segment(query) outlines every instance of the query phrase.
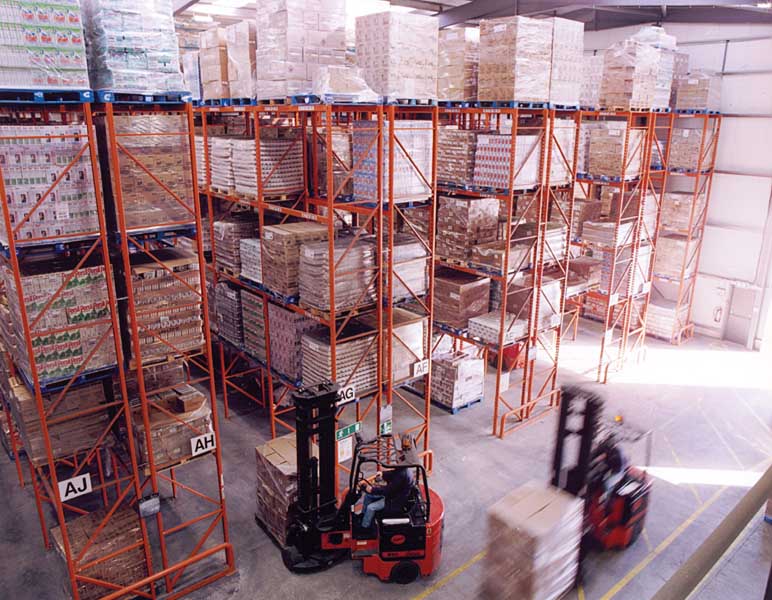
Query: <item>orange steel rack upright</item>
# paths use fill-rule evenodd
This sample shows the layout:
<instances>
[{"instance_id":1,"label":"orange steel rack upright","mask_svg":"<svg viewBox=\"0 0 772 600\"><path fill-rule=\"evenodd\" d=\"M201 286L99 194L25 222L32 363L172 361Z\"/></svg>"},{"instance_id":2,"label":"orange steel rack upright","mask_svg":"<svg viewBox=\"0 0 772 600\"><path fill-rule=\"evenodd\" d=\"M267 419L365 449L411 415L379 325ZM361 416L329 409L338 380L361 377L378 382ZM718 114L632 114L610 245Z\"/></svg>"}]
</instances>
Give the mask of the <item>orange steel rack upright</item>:
<instances>
[{"instance_id":1,"label":"orange steel rack upright","mask_svg":"<svg viewBox=\"0 0 772 600\"><path fill-rule=\"evenodd\" d=\"M714 113L679 113L671 115L671 140L676 126L697 123L689 130L700 135L699 149L694 169L670 168L669 142L663 188L667 187L689 195L689 212L688 223L685 228L662 227L663 232L683 236L686 250L682 257L679 277L673 278L652 272L653 289L672 301L675 318L673 330L665 339L671 343L679 345L694 336L694 324L691 317L695 286L708 210L721 123L721 115ZM663 337L648 331L650 336Z\"/></svg>"},{"instance_id":2,"label":"orange steel rack upright","mask_svg":"<svg viewBox=\"0 0 772 600\"><path fill-rule=\"evenodd\" d=\"M151 541L153 566L148 571L148 577L110 593L106 598L119 598L148 586L155 597L157 587L167 598L179 598L235 571L234 555L228 531L213 361L210 336L205 264L202 241L202 220L198 195L194 141L193 112L190 103L138 104L117 101L96 105L107 206L113 211L117 278L126 296L121 302L126 314L126 346L132 373L136 377L140 425L139 434L130 428L143 442L146 459L135 467L135 477L141 482L136 497L151 501L161 493L160 506L144 518L153 523ZM150 326L141 324L138 319L148 313L137 303L132 280L132 258L138 256L172 278L195 296L190 309L201 311L202 344L194 349L182 348ZM199 384L211 411L212 432L189 424L163 406L147 387L146 370L157 364L157 357L143 355L143 343L150 339L166 349L167 360L181 359L187 364L188 382ZM207 438L206 452L188 455L175 462L159 464L154 452L151 422L157 418L172 419L193 439L203 436ZM157 256L163 248L176 245L183 239L192 245L198 268L198 284L188 283ZM160 171L160 165L144 163L141 151L156 145L176 146L182 154L173 159L190 162L190 171L174 182ZM174 217L148 215L131 204L141 200L143 194L126 187L133 178L135 187L140 180L145 194L154 193L178 211ZM185 304L159 310L173 316L177 309L190 308ZM174 120L172 128L154 125L156 119ZM152 389L153 394L164 392L168 388ZM192 376L195 369L204 376ZM196 463L207 465L195 470Z\"/></svg>"},{"instance_id":3,"label":"orange steel rack upright","mask_svg":"<svg viewBox=\"0 0 772 600\"><path fill-rule=\"evenodd\" d=\"M491 279L501 289L501 302L498 308L498 340L494 343L471 336L467 330L459 330L435 323L440 334L453 338L455 344L470 344L495 357L496 382L493 400L492 434L501 437L553 409L560 402L557 380L563 308L565 301L574 195L572 183L576 172L578 141L578 123L573 111L502 106L496 107L440 108L443 123L467 130L508 136L508 185L501 188L480 187L466 182L441 182L438 189L442 194L464 197L495 197L501 202L500 223L503 227L504 255L502 268L496 270L465 261L452 260L437 255L435 261L438 265ZM543 285L547 275L560 289L558 298L547 298ZM514 315L507 312L507 299L512 295L519 296L520 310ZM528 161L536 161L535 181L525 181L523 174ZM510 333L519 320L527 321L526 333L513 340ZM510 257L513 246L522 248L523 258L514 264ZM558 235L548 236L548 229L559 229ZM519 144L531 143L520 155ZM566 181L556 181L561 169ZM515 371L519 371L517 381L510 377ZM546 320L541 318L545 308L548 313Z\"/></svg>"},{"instance_id":4,"label":"orange steel rack upright","mask_svg":"<svg viewBox=\"0 0 772 600\"><path fill-rule=\"evenodd\" d=\"M368 353L377 354L376 383L371 390L354 390L359 400L353 407L342 407L338 415L342 422L371 421L374 432L390 426L389 407L396 398L409 416L402 431L414 434L430 466L429 429L430 374L424 361L416 359L409 376L393 380L391 355L406 345L395 331L394 309L405 303L426 319L422 358L429 358L431 346L432 291L433 273L429 268L425 290L412 290L399 273L407 263L395 258L394 246L398 223L402 234L416 240L426 251L424 262L430 263L433 252L437 108L432 106L328 105L259 104L255 106L203 106L196 109L204 149L206 173L203 195L211 217L214 281L225 281L260 297L262 301L266 359L254 356L220 339L222 389L227 408L229 390L245 395L268 410L272 437L294 430L290 392L302 382L277 370L271 356L271 322L268 309L270 303L313 320L328 331L331 379L346 388ZM270 223L312 221L327 226L328 259L327 293L331 310L320 310L295 297L287 297L264 285L218 267L214 222L219 202L226 212L233 206L258 212L258 236L264 246L264 228ZM208 128L223 116L243 115L248 136L255 136L255 189L252 194L237 193L212 187ZM260 133L280 128L297 130L296 143L303 146L304 183L302 191L288 193L272 184L273 175L288 161L287 152L264 173ZM361 273L367 284L353 305L335 311L335 278L347 274L341 264L354 245L367 238L374 246L375 266ZM407 119L422 121L422 131L430 131L433 141L431 172L419 168L402 143L400 123ZM426 186L425 194L410 198L394 197L394 162L410 165L405 168ZM340 375L336 349L342 342L371 337L358 363L346 376ZM367 141L358 153L354 148L349 162L335 152L333 140L334 129L353 135L354 122ZM375 163L377 190L369 196L349 192L357 172ZM257 395L239 381L245 378L255 380L262 390ZM335 237L349 240L341 255L335 252ZM426 232L416 225L422 211L428 211ZM390 301L397 286L404 292L398 302ZM353 326L364 319L368 324L367 332ZM423 379L423 390L417 390L414 384ZM265 266L265 251L260 258ZM349 237L338 235L345 230Z\"/></svg>"},{"instance_id":5,"label":"orange steel rack upright","mask_svg":"<svg viewBox=\"0 0 772 600\"><path fill-rule=\"evenodd\" d=\"M85 592L92 595L101 591L107 596L122 586L103 577L97 578L86 573L108 561L136 551L142 552L148 573L151 566L151 552L147 528L139 516L135 517L142 536L135 544L113 549L108 556L87 552L115 512L141 495L142 487L132 439L128 439L127 456L113 442L113 430L122 425L131 430L131 409L126 395L116 291L113 280L91 103L80 103L3 106L0 111L4 125L40 127L39 133L0 133L0 143L5 144L28 140L44 143L71 139L80 148L66 165L57 165L54 151L42 165L54 170L24 217L19 220L11 219L11 196L7 193L4 176L0 176L4 231L8 233L3 248L3 266L12 276L14 290L6 289L6 294L15 294L23 333L19 352L30 358L26 369L16 364L11 352L7 352L9 376L34 395L38 423L28 425L33 429L39 425L42 454L30 444L25 448L31 481L46 549L51 547L48 504L52 507L58 526L57 542L67 566L70 587L76 600ZM16 240L25 221L42 221L43 208L50 208L58 194L62 194L62 183L71 179L76 165L85 160L90 161L83 174L93 188L97 224L94 230L68 234L47 233ZM83 321L61 327L47 326L46 317L54 307L62 307L64 292L77 275L83 275L90 266L100 270L105 284L105 314L87 324ZM36 342L47 336L100 328L94 347L64 376L42 379L35 351ZM41 300L26 292L21 270L32 261L43 261L48 266L64 258L72 264L58 288ZM69 426L98 413L105 413L103 429L92 443L73 452L56 449L49 430L58 426ZM82 548L73 547L68 528L71 520L94 510L102 511L98 526L91 534ZM65 395L76 394L87 384L102 385L108 401L94 406L67 411ZM98 349L114 347L115 363L95 370L87 368ZM83 125L85 133L59 134L44 130L48 125ZM123 394L121 399L112 398L104 379L116 376ZM91 491L77 499L68 497L67 482L82 490L86 479ZM155 598L155 590L146 583L136 588L136 595ZM21 477L18 447L15 454ZM31 313L27 306L28 301L35 305Z\"/></svg>"}]
</instances>

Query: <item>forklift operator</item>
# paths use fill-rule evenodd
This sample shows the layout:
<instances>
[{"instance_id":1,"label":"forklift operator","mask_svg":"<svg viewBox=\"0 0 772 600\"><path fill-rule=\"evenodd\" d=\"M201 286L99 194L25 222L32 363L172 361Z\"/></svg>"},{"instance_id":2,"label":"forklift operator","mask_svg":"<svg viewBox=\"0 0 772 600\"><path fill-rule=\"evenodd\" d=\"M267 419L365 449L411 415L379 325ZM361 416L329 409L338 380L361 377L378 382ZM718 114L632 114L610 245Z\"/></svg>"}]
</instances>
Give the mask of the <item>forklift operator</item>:
<instances>
[{"instance_id":1,"label":"forklift operator","mask_svg":"<svg viewBox=\"0 0 772 600\"><path fill-rule=\"evenodd\" d=\"M361 525L363 529L370 529L376 513L387 508L389 512L398 512L407 504L414 482L411 470L406 467L398 466L386 469L382 476L383 484L372 485L365 481L361 482L360 486L365 492L362 511L363 517ZM406 457L400 456L400 462L404 462ZM380 473L375 476L377 480Z\"/></svg>"}]
</instances>

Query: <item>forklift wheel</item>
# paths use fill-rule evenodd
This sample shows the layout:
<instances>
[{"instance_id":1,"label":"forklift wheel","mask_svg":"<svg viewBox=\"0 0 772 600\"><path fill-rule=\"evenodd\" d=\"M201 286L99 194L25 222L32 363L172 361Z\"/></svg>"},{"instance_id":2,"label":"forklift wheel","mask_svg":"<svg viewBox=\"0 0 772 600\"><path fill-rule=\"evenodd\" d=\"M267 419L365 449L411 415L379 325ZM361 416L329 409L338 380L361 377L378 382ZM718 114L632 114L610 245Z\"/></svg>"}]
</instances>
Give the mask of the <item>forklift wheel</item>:
<instances>
[{"instance_id":1,"label":"forklift wheel","mask_svg":"<svg viewBox=\"0 0 772 600\"><path fill-rule=\"evenodd\" d=\"M390 577L391 581L397 583L405 585L413 582L420 576L420 570L418 564L412 561L401 561L393 567Z\"/></svg>"}]
</instances>

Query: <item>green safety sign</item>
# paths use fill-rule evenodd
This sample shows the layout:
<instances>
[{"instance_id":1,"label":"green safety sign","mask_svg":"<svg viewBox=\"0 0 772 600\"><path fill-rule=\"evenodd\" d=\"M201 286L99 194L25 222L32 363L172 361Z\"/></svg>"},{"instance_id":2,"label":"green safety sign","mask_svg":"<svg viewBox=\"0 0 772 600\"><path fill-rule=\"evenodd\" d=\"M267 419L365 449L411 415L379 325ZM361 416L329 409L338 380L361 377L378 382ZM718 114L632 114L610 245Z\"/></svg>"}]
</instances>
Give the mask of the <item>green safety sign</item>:
<instances>
[{"instance_id":1,"label":"green safety sign","mask_svg":"<svg viewBox=\"0 0 772 600\"><path fill-rule=\"evenodd\" d=\"M335 437L336 441L340 441L351 436L360 431L361 427L361 422L358 421L356 422L336 430Z\"/></svg>"}]
</instances>

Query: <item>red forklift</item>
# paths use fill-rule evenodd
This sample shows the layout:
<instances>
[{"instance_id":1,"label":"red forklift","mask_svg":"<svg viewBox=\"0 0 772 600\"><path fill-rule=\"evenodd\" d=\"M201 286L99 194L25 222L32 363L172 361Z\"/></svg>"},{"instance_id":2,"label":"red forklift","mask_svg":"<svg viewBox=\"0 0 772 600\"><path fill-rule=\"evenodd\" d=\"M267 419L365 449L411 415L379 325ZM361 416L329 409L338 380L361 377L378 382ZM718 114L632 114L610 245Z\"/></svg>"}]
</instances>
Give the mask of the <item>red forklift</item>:
<instances>
[{"instance_id":1,"label":"red forklift","mask_svg":"<svg viewBox=\"0 0 772 600\"><path fill-rule=\"evenodd\" d=\"M366 442L357 435L348 488L337 498L335 486L335 471L337 467L336 432L338 401L338 385L327 383L299 390L293 394L296 419L298 482L298 499L291 509L291 518L286 545L282 550L283 563L291 572L308 573L327 569L347 558L361 560L364 573L376 575L381 581L406 584L436 572L441 560L444 520L444 505L438 494L429 488L426 471L423 464L415 455L414 441L408 437L399 439L391 435L383 435ZM404 504L378 512L375 519L375 530L362 530L354 510L361 496L362 482L369 481L376 473L390 469L408 469L412 486ZM314 455L314 441L318 451L318 457Z\"/></svg>"},{"instance_id":2,"label":"red forklift","mask_svg":"<svg viewBox=\"0 0 772 600\"><path fill-rule=\"evenodd\" d=\"M561 393L561 403L552 473L552 485L585 500L585 530L580 551L580 565L590 549L625 549L635 542L643 528L648 509L652 481L646 473L628 464L620 447L622 442L633 442L647 437L647 463L651 452L651 436L625 428L620 418L609 426L603 423L603 399L597 394L581 386L563 386ZM577 461L570 467L564 467L564 459L570 445L576 451Z\"/></svg>"}]
</instances>

